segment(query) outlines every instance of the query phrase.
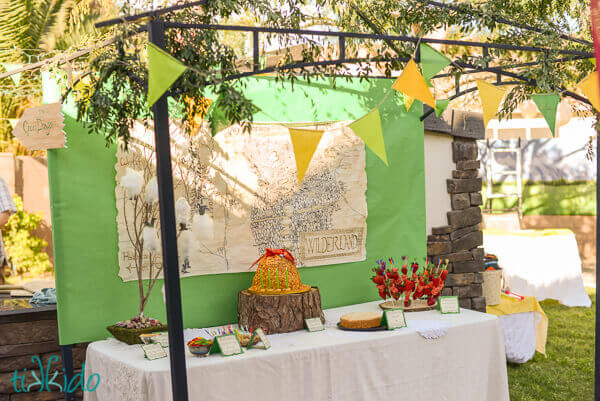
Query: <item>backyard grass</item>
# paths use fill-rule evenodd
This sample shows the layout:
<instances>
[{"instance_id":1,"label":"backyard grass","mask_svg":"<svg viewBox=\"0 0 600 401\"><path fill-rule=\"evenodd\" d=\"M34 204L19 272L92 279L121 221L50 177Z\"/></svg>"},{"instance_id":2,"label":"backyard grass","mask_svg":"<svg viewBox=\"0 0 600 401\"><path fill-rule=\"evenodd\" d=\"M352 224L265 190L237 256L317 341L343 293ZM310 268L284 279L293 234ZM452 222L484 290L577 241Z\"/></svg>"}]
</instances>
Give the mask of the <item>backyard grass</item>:
<instances>
[{"instance_id":1,"label":"backyard grass","mask_svg":"<svg viewBox=\"0 0 600 401\"><path fill-rule=\"evenodd\" d=\"M595 215L595 182L591 181L580 181L576 182L527 182L523 184L523 215ZM493 208L511 208L516 206L517 202L516 198L502 198L493 200ZM509 193L515 193L516 184L512 183L503 183L501 184L494 184L494 192ZM482 192L485 207L486 190L485 183Z\"/></svg>"},{"instance_id":2,"label":"backyard grass","mask_svg":"<svg viewBox=\"0 0 600 401\"><path fill-rule=\"evenodd\" d=\"M594 399L594 344L595 290L587 290L593 301L593 308L568 308L555 301L548 300L541 302L542 307L549 318L549 325L547 345L547 358L537 352L532 360L523 365L509 364L508 369L510 396L511 401L589 401Z\"/></svg>"}]
</instances>

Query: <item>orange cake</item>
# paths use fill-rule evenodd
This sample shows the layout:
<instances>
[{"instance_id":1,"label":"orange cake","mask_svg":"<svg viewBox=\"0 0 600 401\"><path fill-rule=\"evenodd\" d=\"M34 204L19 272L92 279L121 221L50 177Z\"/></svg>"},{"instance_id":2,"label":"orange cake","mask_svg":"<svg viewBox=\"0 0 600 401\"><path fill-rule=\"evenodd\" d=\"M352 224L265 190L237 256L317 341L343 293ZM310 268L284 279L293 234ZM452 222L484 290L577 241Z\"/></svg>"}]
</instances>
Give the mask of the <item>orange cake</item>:
<instances>
[{"instance_id":1,"label":"orange cake","mask_svg":"<svg viewBox=\"0 0 600 401\"><path fill-rule=\"evenodd\" d=\"M340 325L345 328L354 329L360 329L373 328L381 326L382 313L378 312L354 312L341 316L340 321Z\"/></svg>"},{"instance_id":2,"label":"orange cake","mask_svg":"<svg viewBox=\"0 0 600 401\"><path fill-rule=\"evenodd\" d=\"M254 264L258 263L257 269L251 287L247 290L253 293L267 295L277 295L299 293L305 292L310 290L312 286L302 284L300 278L293 256L286 249L267 249L266 253Z\"/></svg>"}]
</instances>

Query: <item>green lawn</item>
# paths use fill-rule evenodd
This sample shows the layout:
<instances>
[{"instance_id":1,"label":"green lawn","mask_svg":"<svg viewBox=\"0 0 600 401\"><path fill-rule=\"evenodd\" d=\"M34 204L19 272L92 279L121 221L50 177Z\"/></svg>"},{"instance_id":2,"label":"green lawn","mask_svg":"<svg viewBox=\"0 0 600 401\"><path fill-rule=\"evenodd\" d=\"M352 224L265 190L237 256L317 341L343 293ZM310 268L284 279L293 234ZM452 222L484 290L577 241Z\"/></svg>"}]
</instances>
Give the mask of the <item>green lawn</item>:
<instances>
[{"instance_id":1,"label":"green lawn","mask_svg":"<svg viewBox=\"0 0 600 401\"><path fill-rule=\"evenodd\" d=\"M592 308L569 308L561 305L554 301L547 300L541 303L542 307L549 318L549 327L547 345L547 358L537 352L533 359L523 365L509 364L508 371L510 394L511 401L588 401L594 399L594 337L595 301ZM588 291L594 302L595 293Z\"/></svg>"},{"instance_id":2,"label":"green lawn","mask_svg":"<svg viewBox=\"0 0 600 401\"><path fill-rule=\"evenodd\" d=\"M524 215L595 215L595 182L580 181L578 182L528 182L523 184L523 211ZM517 202L515 198L502 198L493 200L493 208L510 208L515 207ZM515 183L505 183L503 184L494 184L494 192L511 193L515 192ZM486 192L485 183L482 191L485 207Z\"/></svg>"}]
</instances>

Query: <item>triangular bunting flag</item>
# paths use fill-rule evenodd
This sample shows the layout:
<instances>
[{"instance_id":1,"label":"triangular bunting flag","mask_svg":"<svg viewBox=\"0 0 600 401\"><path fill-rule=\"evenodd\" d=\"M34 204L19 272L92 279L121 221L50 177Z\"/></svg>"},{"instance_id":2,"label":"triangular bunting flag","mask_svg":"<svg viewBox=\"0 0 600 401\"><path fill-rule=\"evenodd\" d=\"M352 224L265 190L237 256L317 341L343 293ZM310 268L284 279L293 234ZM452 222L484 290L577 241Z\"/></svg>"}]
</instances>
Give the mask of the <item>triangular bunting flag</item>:
<instances>
[{"instance_id":1,"label":"triangular bunting flag","mask_svg":"<svg viewBox=\"0 0 600 401\"><path fill-rule=\"evenodd\" d=\"M600 90L599 85L598 72L594 71L581 81L576 87L580 89L584 94L596 110L600 112Z\"/></svg>"},{"instance_id":2,"label":"triangular bunting flag","mask_svg":"<svg viewBox=\"0 0 600 401\"><path fill-rule=\"evenodd\" d=\"M480 95L483 110L484 128L487 127L488 123L494 118L503 99L506 91L482 80L476 80L477 85Z\"/></svg>"},{"instance_id":3,"label":"triangular bunting flag","mask_svg":"<svg viewBox=\"0 0 600 401\"><path fill-rule=\"evenodd\" d=\"M365 144L374 153L387 165L388 164L380 117L379 109L377 108L350 124L349 126L356 135L362 139Z\"/></svg>"},{"instance_id":4,"label":"triangular bunting flag","mask_svg":"<svg viewBox=\"0 0 600 401\"><path fill-rule=\"evenodd\" d=\"M2 65L7 72L11 72L19 69L23 67L23 65L21 64L2 64ZM16 86L18 86L20 82L21 73L20 72L14 74L10 76Z\"/></svg>"},{"instance_id":5,"label":"triangular bunting flag","mask_svg":"<svg viewBox=\"0 0 600 401\"><path fill-rule=\"evenodd\" d=\"M392 86L392 88L426 104L435 109L435 100L425 80L419 71L417 65L412 58L405 67L401 75L396 80Z\"/></svg>"},{"instance_id":6,"label":"triangular bunting flag","mask_svg":"<svg viewBox=\"0 0 600 401\"><path fill-rule=\"evenodd\" d=\"M450 99L439 99L441 100L436 100L436 104L437 108L436 107L435 113L438 118L441 116L448 106L450 102Z\"/></svg>"},{"instance_id":7,"label":"triangular bunting flag","mask_svg":"<svg viewBox=\"0 0 600 401\"><path fill-rule=\"evenodd\" d=\"M451 60L425 43L420 43L420 51L421 67L423 74L424 79L427 81L431 80L435 75L441 71L446 67L451 64Z\"/></svg>"},{"instance_id":8,"label":"triangular bunting flag","mask_svg":"<svg viewBox=\"0 0 600 401\"><path fill-rule=\"evenodd\" d=\"M410 110L415 99L405 94L403 94L404 104L407 111L411 111Z\"/></svg>"},{"instance_id":9,"label":"triangular bunting flag","mask_svg":"<svg viewBox=\"0 0 600 401\"><path fill-rule=\"evenodd\" d=\"M182 74L186 71L187 67L152 43L148 43L148 104L150 108L169 88L177 79Z\"/></svg>"},{"instance_id":10,"label":"triangular bunting flag","mask_svg":"<svg viewBox=\"0 0 600 401\"><path fill-rule=\"evenodd\" d=\"M541 112L550 128L553 136L555 136L556 119L557 111L557 107L561 100L560 95L556 94L534 94L536 95L531 95L531 99L535 102L540 112Z\"/></svg>"},{"instance_id":11,"label":"triangular bunting flag","mask_svg":"<svg viewBox=\"0 0 600 401\"><path fill-rule=\"evenodd\" d=\"M322 130L314 130L289 128L289 132L294 152L297 169L298 183L301 183L321 139L324 131Z\"/></svg>"}]
</instances>

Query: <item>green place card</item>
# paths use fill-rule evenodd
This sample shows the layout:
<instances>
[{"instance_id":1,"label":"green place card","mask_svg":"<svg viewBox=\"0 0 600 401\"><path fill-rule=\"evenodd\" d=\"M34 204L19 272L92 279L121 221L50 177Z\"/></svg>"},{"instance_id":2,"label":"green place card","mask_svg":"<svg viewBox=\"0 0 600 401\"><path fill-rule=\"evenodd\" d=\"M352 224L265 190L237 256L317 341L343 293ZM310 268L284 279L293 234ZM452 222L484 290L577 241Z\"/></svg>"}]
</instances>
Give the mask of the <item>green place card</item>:
<instances>
[{"instance_id":1,"label":"green place card","mask_svg":"<svg viewBox=\"0 0 600 401\"><path fill-rule=\"evenodd\" d=\"M150 344L144 344L141 346L144 352L144 356L149 360L161 359L167 356L167 354L163 347L159 344L157 343L154 343Z\"/></svg>"},{"instance_id":2,"label":"green place card","mask_svg":"<svg viewBox=\"0 0 600 401\"><path fill-rule=\"evenodd\" d=\"M209 353L214 354L219 353L224 356L229 356L236 355L244 353L236 335L232 334L230 335L218 336L214 338L213 343L210 349Z\"/></svg>"},{"instance_id":3,"label":"green place card","mask_svg":"<svg viewBox=\"0 0 600 401\"><path fill-rule=\"evenodd\" d=\"M254 330L247 347L247 349L254 348L259 348L267 350L271 347L270 343L267 337L264 332L261 328ZM256 338L258 338L260 343L264 344L261 348L261 346L253 345Z\"/></svg>"},{"instance_id":4,"label":"green place card","mask_svg":"<svg viewBox=\"0 0 600 401\"><path fill-rule=\"evenodd\" d=\"M314 332L326 330L322 322L320 316L315 318L304 319L306 328L309 332Z\"/></svg>"},{"instance_id":5,"label":"green place card","mask_svg":"<svg viewBox=\"0 0 600 401\"><path fill-rule=\"evenodd\" d=\"M456 314L460 313L460 309L459 300L458 296L440 296L438 299L438 308L442 314Z\"/></svg>"},{"instance_id":6,"label":"green place card","mask_svg":"<svg viewBox=\"0 0 600 401\"><path fill-rule=\"evenodd\" d=\"M384 310L383 315L381 326L386 326L388 330L393 330L399 328L405 327L407 326L403 308L397 308L399 309Z\"/></svg>"}]
</instances>

